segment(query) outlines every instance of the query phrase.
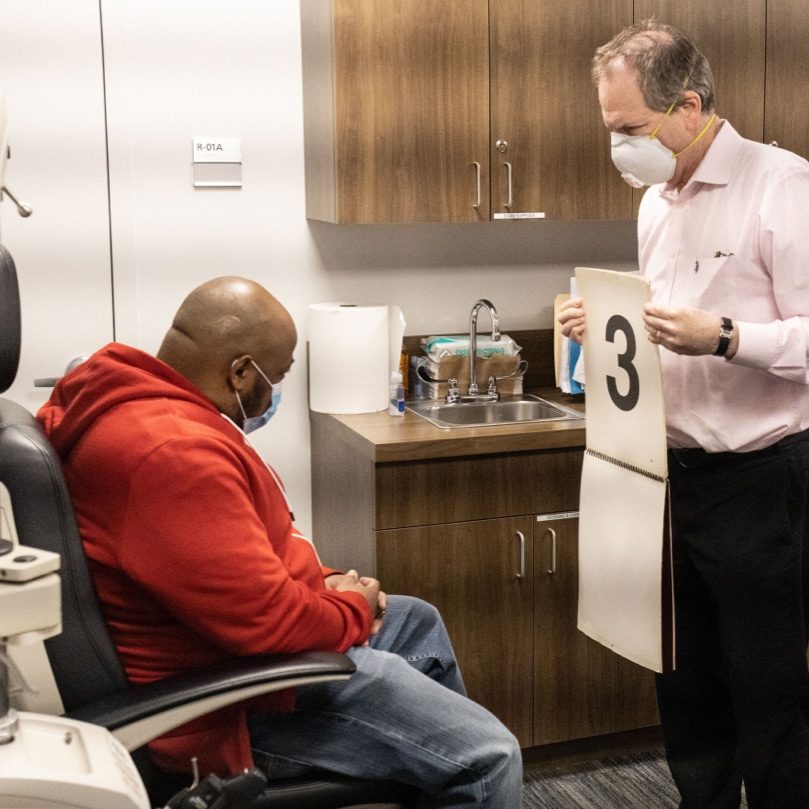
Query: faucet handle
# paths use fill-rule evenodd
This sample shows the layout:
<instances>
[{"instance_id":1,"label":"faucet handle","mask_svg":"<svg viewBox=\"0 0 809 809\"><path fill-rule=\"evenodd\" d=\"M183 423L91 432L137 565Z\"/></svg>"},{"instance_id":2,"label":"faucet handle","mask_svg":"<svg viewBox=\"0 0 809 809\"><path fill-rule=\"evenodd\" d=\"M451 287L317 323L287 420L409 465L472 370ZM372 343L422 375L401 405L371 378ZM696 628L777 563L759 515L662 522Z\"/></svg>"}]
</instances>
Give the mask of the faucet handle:
<instances>
[{"instance_id":1,"label":"faucet handle","mask_svg":"<svg viewBox=\"0 0 809 809\"><path fill-rule=\"evenodd\" d=\"M451 378L447 380L448 386L446 397L446 404L452 404L460 400L460 386L457 378Z\"/></svg>"},{"instance_id":2,"label":"faucet handle","mask_svg":"<svg viewBox=\"0 0 809 809\"><path fill-rule=\"evenodd\" d=\"M487 395L495 398L499 400L500 396L496 386L497 381L503 380L523 378L529 363L525 360L520 360L515 370L510 374L499 376L489 376L487 382Z\"/></svg>"}]
</instances>

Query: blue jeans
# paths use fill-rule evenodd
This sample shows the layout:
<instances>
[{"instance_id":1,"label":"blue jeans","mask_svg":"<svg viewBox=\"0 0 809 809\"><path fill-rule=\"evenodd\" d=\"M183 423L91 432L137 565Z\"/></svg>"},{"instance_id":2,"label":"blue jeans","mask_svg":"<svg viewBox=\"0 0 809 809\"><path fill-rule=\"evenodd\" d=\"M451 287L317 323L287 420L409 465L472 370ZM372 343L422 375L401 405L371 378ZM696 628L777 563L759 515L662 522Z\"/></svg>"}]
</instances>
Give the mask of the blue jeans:
<instances>
[{"instance_id":1,"label":"blue jeans","mask_svg":"<svg viewBox=\"0 0 809 809\"><path fill-rule=\"evenodd\" d=\"M250 718L251 741L258 766L266 765L270 778L299 774L307 768L318 768L356 777L393 780L414 785L421 792L420 807L518 809L521 801L522 766L519 746L515 738L491 713L466 697L464 686L444 624L436 609L422 600L405 596L389 596L384 626L367 647L353 647L348 653L358 671L348 680L300 687L293 714L257 714Z\"/></svg>"}]
</instances>

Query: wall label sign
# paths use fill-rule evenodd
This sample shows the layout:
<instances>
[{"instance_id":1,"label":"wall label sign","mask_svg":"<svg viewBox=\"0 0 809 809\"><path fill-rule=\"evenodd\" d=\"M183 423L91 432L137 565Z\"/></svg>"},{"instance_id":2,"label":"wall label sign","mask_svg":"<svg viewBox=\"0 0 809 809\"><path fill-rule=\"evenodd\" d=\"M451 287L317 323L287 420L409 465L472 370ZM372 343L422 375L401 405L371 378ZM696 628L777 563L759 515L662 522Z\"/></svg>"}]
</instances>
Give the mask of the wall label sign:
<instances>
[{"instance_id":1,"label":"wall label sign","mask_svg":"<svg viewBox=\"0 0 809 809\"><path fill-rule=\"evenodd\" d=\"M242 188L242 165L241 138L193 137L192 144L193 187L198 188Z\"/></svg>"},{"instance_id":2,"label":"wall label sign","mask_svg":"<svg viewBox=\"0 0 809 809\"><path fill-rule=\"evenodd\" d=\"M194 137L193 142L193 149L192 154L194 163L242 163L241 138L224 138Z\"/></svg>"},{"instance_id":3,"label":"wall label sign","mask_svg":"<svg viewBox=\"0 0 809 809\"><path fill-rule=\"evenodd\" d=\"M544 219L546 215L545 212L496 212L492 215L494 220L505 220L528 219Z\"/></svg>"}]
</instances>

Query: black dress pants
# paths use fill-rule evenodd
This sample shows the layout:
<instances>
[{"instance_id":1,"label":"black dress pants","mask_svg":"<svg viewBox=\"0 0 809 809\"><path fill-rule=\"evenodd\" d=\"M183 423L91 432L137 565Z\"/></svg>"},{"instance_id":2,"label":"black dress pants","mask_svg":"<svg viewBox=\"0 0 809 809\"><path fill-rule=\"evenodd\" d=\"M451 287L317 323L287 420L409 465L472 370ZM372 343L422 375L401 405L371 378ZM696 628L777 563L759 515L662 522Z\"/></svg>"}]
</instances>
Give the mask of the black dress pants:
<instances>
[{"instance_id":1,"label":"black dress pants","mask_svg":"<svg viewBox=\"0 0 809 809\"><path fill-rule=\"evenodd\" d=\"M809 671L807 667L807 633L809 598L809 436L805 432L759 452L707 454L699 450L669 451L674 564L676 655L675 672L658 677L658 698L669 766L682 797L680 809L737 809L743 780L750 809L809 809Z\"/></svg>"}]
</instances>

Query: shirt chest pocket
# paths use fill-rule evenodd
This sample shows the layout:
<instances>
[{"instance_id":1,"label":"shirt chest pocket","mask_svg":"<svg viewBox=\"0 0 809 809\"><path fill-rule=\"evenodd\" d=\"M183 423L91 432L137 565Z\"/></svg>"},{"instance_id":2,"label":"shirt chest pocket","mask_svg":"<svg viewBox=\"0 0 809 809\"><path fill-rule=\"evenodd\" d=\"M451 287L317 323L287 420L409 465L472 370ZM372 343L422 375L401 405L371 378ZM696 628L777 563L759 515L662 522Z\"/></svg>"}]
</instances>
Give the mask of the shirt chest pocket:
<instances>
[{"instance_id":1,"label":"shirt chest pocket","mask_svg":"<svg viewBox=\"0 0 809 809\"><path fill-rule=\"evenodd\" d=\"M716 305L726 303L732 288L734 257L731 253L727 255L705 257L683 262L683 266L679 267L677 275L678 283L675 297L677 303L701 308L711 308Z\"/></svg>"}]
</instances>

